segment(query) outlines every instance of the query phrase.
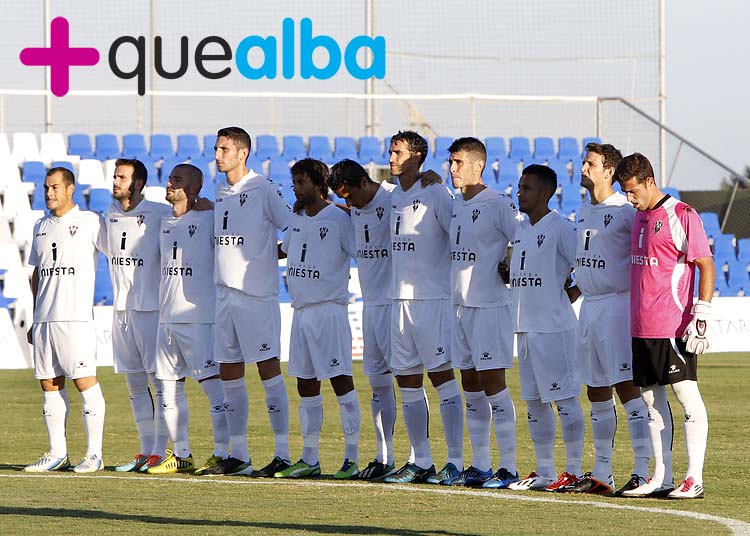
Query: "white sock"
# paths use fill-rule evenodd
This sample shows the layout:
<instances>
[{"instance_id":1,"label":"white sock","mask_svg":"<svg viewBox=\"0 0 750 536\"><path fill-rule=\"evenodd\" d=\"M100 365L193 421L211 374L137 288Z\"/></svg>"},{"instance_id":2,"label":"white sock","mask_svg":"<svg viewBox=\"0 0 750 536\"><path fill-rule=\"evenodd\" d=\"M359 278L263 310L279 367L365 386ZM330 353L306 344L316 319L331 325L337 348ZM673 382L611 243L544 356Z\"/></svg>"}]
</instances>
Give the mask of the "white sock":
<instances>
[{"instance_id":1,"label":"white sock","mask_svg":"<svg viewBox=\"0 0 750 536\"><path fill-rule=\"evenodd\" d=\"M453 379L444 383L437 387L437 390L440 401L440 411L444 432L444 436L448 452L447 462L452 463L457 467L459 471L463 470L463 431L464 427L463 418L463 405L457 380Z\"/></svg>"},{"instance_id":2,"label":"white sock","mask_svg":"<svg viewBox=\"0 0 750 536\"><path fill-rule=\"evenodd\" d=\"M433 461L430 448L428 427L429 421L429 413L424 388L399 388L402 398L402 409L406 428L409 439L414 451L414 463L421 468L426 469L433 465Z\"/></svg>"},{"instance_id":3,"label":"white sock","mask_svg":"<svg viewBox=\"0 0 750 536\"><path fill-rule=\"evenodd\" d=\"M490 447L490 429L492 417L489 403L484 391L470 392L472 391L464 391L465 404L466 410L466 421L472 448L472 466L481 471L486 471L492 468L491 464Z\"/></svg>"},{"instance_id":4,"label":"white sock","mask_svg":"<svg viewBox=\"0 0 750 536\"><path fill-rule=\"evenodd\" d=\"M600 402L591 402L591 420L592 432L594 440L595 456L595 460L593 470L594 477L603 482L608 484L612 478L612 461L614 441L617 425L617 419L615 407L615 401L613 397L612 399Z\"/></svg>"},{"instance_id":5,"label":"white sock","mask_svg":"<svg viewBox=\"0 0 750 536\"><path fill-rule=\"evenodd\" d=\"M492 415L495 437L498 444L500 456L498 463L498 469L503 467L512 474L517 474L516 449L516 416L514 404L507 388L487 398L488 399Z\"/></svg>"},{"instance_id":6,"label":"white sock","mask_svg":"<svg viewBox=\"0 0 750 536\"><path fill-rule=\"evenodd\" d=\"M625 403L624 406L628 416L628 428L632 447L634 454L634 467L632 473L636 474L645 478L649 473L649 466L651 455L651 445L649 436L648 419L648 411L642 397L638 397Z\"/></svg>"},{"instance_id":7,"label":"white sock","mask_svg":"<svg viewBox=\"0 0 750 536\"><path fill-rule=\"evenodd\" d=\"M272 378L262 381L265 393L265 400L270 423L274 434L275 442L275 451L274 455L286 460L290 460L289 439L289 404L287 392L283 376L280 374Z\"/></svg>"},{"instance_id":8,"label":"white sock","mask_svg":"<svg viewBox=\"0 0 750 536\"><path fill-rule=\"evenodd\" d=\"M250 460L247 437L249 405L246 385L244 377L236 379L222 381L225 396L224 401L225 413L229 429L231 442L231 457L241 460L246 462Z\"/></svg>"},{"instance_id":9,"label":"white sock","mask_svg":"<svg viewBox=\"0 0 750 536\"><path fill-rule=\"evenodd\" d=\"M299 411L302 435L303 437L303 450L301 459L309 465L316 465L319 461L319 442L323 419L323 412L322 395L310 397L301 397Z\"/></svg>"},{"instance_id":10,"label":"white sock","mask_svg":"<svg viewBox=\"0 0 750 536\"><path fill-rule=\"evenodd\" d=\"M556 420L550 403L544 403L538 399L526 401L528 413L528 421L531 439L534 445L537 466L536 471L537 475L554 480L557 478L554 461L554 445L556 434Z\"/></svg>"},{"instance_id":11,"label":"white sock","mask_svg":"<svg viewBox=\"0 0 750 536\"><path fill-rule=\"evenodd\" d=\"M361 420L361 415L358 397L356 391L353 390L345 394L337 397L340 408L340 417L345 439L345 453L344 457L358 465L358 454Z\"/></svg>"},{"instance_id":12,"label":"white sock","mask_svg":"<svg viewBox=\"0 0 750 536\"><path fill-rule=\"evenodd\" d=\"M685 442L688 461L686 477L692 477L698 485L703 483L703 467L707 442L708 428L708 419L706 409L696 381L686 380L671 385L673 390L685 413L684 430Z\"/></svg>"},{"instance_id":13,"label":"white sock","mask_svg":"<svg viewBox=\"0 0 750 536\"><path fill-rule=\"evenodd\" d=\"M56 458L61 458L67 455L66 430L66 426L69 404L66 389L64 388L57 391L43 391L43 415L48 434L50 446L50 454Z\"/></svg>"},{"instance_id":14,"label":"white sock","mask_svg":"<svg viewBox=\"0 0 750 536\"><path fill-rule=\"evenodd\" d=\"M394 463L393 442L393 435L396 418L396 400L392 373L368 377L372 389L371 408L377 447L377 453L376 460L386 465Z\"/></svg>"},{"instance_id":15,"label":"white sock","mask_svg":"<svg viewBox=\"0 0 750 536\"><path fill-rule=\"evenodd\" d=\"M667 397L666 386L653 385L649 387L642 388L642 398L647 407L649 418L648 426L654 464L654 470L651 478L653 482L671 484L674 480L672 470L672 457L673 423L671 410Z\"/></svg>"},{"instance_id":16,"label":"white sock","mask_svg":"<svg viewBox=\"0 0 750 536\"><path fill-rule=\"evenodd\" d=\"M224 409L224 400L225 396L222 383L218 377L201 381L200 385L207 397L209 402L214 442L214 449L213 454L222 458L227 458L230 439L228 425Z\"/></svg>"},{"instance_id":17,"label":"white sock","mask_svg":"<svg viewBox=\"0 0 750 536\"><path fill-rule=\"evenodd\" d=\"M87 447L86 456L95 455L102 458L102 451L103 436L105 413L105 401L101 389L100 384L96 383L95 385L81 392L83 421L87 439Z\"/></svg>"},{"instance_id":18,"label":"white sock","mask_svg":"<svg viewBox=\"0 0 750 536\"><path fill-rule=\"evenodd\" d=\"M164 418L163 395L163 389L162 380L157 379L154 373L149 373L154 392L154 441L147 454L157 455L163 458L169 439L169 435Z\"/></svg>"},{"instance_id":19,"label":"white sock","mask_svg":"<svg viewBox=\"0 0 750 536\"><path fill-rule=\"evenodd\" d=\"M155 425L154 420L155 408L151 393L149 389L148 376L147 372L137 372L133 373L126 373L125 377L129 393L129 397L136 428L140 441L140 448L139 452L147 455L151 453L154 441L154 431Z\"/></svg>"},{"instance_id":20,"label":"white sock","mask_svg":"<svg viewBox=\"0 0 750 536\"><path fill-rule=\"evenodd\" d=\"M165 420L170 437L173 443L175 457L183 458L190 455L190 450L188 436L188 431L189 413L187 399L185 393L185 381L163 380L164 412Z\"/></svg>"},{"instance_id":21,"label":"white sock","mask_svg":"<svg viewBox=\"0 0 750 536\"><path fill-rule=\"evenodd\" d=\"M562 433L566 454L566 472L579 477L582 473L582 459L584 439L585 422L579 400L576 398L570 397L556 402L561 423Z\"/></svg>"}]
</instances>

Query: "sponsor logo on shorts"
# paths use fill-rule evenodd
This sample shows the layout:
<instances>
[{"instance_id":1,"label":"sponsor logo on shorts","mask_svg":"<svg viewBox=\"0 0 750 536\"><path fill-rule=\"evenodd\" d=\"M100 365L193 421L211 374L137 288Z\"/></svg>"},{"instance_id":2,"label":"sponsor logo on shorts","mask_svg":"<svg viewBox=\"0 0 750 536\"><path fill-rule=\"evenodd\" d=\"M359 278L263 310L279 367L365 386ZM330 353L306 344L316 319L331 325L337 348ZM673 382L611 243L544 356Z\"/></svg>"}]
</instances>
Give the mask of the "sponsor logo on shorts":
<instances>
[{"instance_id":1,"label":"sponsor logo on shorts","mask_svg":"<svg viewBox=\"0 0 750 536\"><path fill-rule=\"evenodd\" d=\"M271 349L268 343L262 343L259 349L259 351L263 352L268 351Z\"/></svg>"},{"instance_id":2,"label":"sponsor logo on shorts","mask_svg":"<svg viewBox=\"0 0 750 536\"><path fill-rule=\"evenodd\" d=\"M435 354L437 356L444 355L445 353L445 351L443 347L442 346L438 346Z\"/></svg>"},{"instance_id":3,"label":"sponsor logo on shorts","mask_svg":"<svg viewBox=\"0 0 750 536\"><path fill-rule=\"evenodd\" d=\"M492 357L489 352L483 352L481 358L480 356L480 361L487 361L492 359Z\"/></svg>"},{"instance_id":4,"label":"sponsor logo on shorts","mask_svg":"<svg viewBox=\"0 0 750 536\"><path fill-rule=\"evenodd\" d=\"M556 382L555 382L551 384L550 390L553 391L557 391L561 389L558 383ZM558 405L558 409L560 409L559 407Z\"/></svg>"},{"instance_id":5,"label":"sponsor logo on shorts","mask_svg":"<svg viewBox=\"0 0 750 536\"><path fill-rule=\"evenodd\" d=\"M668 374L675 374L681 372L681 370L674 364L672 364L669 369Z\"/></svg>"},{"instance_id":6,"label":"sponsor logo on shorts","mask_svg":"<svg viewBox=\"0 0 750 536\"><path fill-rule=\"evenodd\" d=\"M329 365L331 367L337 367L340 365L340 361L336 358L331 358Z\"/></svg>"},{"instance_id":7,"label":"sponsor logo on shorts","mask_svg":"<svg viewBox=\"0 0 750 536\"><path fill-rule=\"evenodd\" d=\"M211 368L216 366L216 362L210 359L208 360L206 360L204 364L204 368Z\"/></svg>"},{"instance_id":8,"label":"sponsor logo on shorts","mask_svg":"<svg viewBox=\"0 0 750 536\"><path fill-rule=\"evenodd\" d=\"M76 363L76 368L82 368L86 367L86 363L84 361L80 361Z\"/></svg>"},{"instance_id":9,"label":"sponsor logo on shorts","mask_svg":"<svg viewBox=\"0 0 750 536\"><path fill-rule=\"evenodd\" d=\"M622 362L619 369L620 372L626 372L631 370L631 368L629 364L625 362Z\"/></svg>"}]
</instances>

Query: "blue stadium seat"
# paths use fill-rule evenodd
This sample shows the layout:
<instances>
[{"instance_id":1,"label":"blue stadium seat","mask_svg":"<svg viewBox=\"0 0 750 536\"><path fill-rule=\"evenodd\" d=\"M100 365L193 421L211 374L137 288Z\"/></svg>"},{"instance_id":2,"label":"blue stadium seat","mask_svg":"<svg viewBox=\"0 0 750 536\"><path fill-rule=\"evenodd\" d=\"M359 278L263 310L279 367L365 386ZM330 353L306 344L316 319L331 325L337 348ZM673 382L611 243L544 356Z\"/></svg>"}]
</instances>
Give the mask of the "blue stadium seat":
<instances>
[{"instance_id":1,"label":"blue stadium seat","mask_svg":"<svg viewBox=\"0 0 750 536\"><path fill-rule=\"evenodd\" d=\"M560 204L563 211L567 213L578 209L582 203L581 189L580 184L568 182L562 182L562 200Z\"/></svg>"},{"instance_id":2,"label":"blue stadium seat","mask_svg":"<svg viewBox=\"0 0 750 536\"><path fill-rule=\"evenodd\" d=\"M268 177L275 182L282 183L291 182L290 173L290 166L288 160L281 158L270 159Z\"/></svg>"},{"instance_id":3,"label":"blue stadium seat","mask_svg":"<svg viewBox=\"0 0 750 536\"><path fill-rule=\"evenodd\" d=\"M114 295L106 256L100 253L98 258L95 276L94 303L96 305L112 305Z\"/></svg>"},{"instance_id":4,"label":"blue stadium seat","mask_svg":"<svg viewBox=\"0 0 750 536\"><path fill-rule=\"evenodd\" d=\"M581 158L585 158L586 145L589 143L597 143L601 144L602 142L600 138L598 137L584 137L582 141L582 147Z\"/></svg>"},{"instance_id":5,"label":"blue stadium seat","mask_svg":"<svg viewBox=\"0 0 750 536\"><path fill-rule=\"evenodd\" d=\"M737 240L737 259L745 261L750 262L750 238L742 238Z\"/></svg>"},{"instance_id":6,"label":"blue stadium seat","mask_svg":"<svg viewBox=\"0 0 750 536\"><path fill-rule=\"evenodd\" d=\"M256 139L256 147L255 156L262 160L273 159L279 155L279 150L276 137L272 135L258 135Z\"/></svg>"},{"instance_id":7,"label":"blue stadium seat","mask_svg":"<svg viewBox=\"0 0 750 536\"><path fill-rule=\"evenodd\" d=\"M359 158L355 138L345 136L334 137L334 147L333 160L336 162L345 159L357 160Z\"/></svg>"},{"instance_id":8,"label":"blue stadium seat","mask_svg":"<svg viewBox=\"0 0 750 536\"><path fill-rule=\"evenodd\" d=\"M217 138L216 134L203 135L204 146L203 153L203 157L208 160L215 160L215 152L214 147Z\"/></svg>"},{"instance_id":9,"label":"blue stadium seat","mask_svg":"<svg viewBox=\"0 0 750 536\"><path fill-rule=\"evenodd\" d=\"M565 161L576 160L580 159L581 155L581 151L578 146L578 142L576 138L572 137L563 137L558 140L559 145L558 158Z\"/></svg>"},{"instance_id":10,"label":"blue stadium seat","mask_svg":"<svg viewBox=\"0 0 750 536\"><path fill-rule=\"evenodd\" d=\"M524 137L512 137L510 140L510 149L509 160L516 162L525 161L529 159L532 155L528 138Z\"/></svg>"},{"instance_id":11,"label":"blue stadium seat","mask_svg":"<svg viewBox=\"0 0 750 536\"><path fill-rule=\"evenodd\" d=\"M41 210L46 211L47 209L45 201L44 189L40 186L36 186L32 194L32 199L31 208L34 210Z\"/></svg>"},{"instance_id":12,"label":"blue stadium seat","mask_svg":"<svg viewBox=\"0 0 750 536\"><path fill-rule=\"evenodd\" d=\"M674 198L678 200L680 199L680 193L678 189L670 187L662 187L661 190L664 194L667 194Z\"/></svg>"},{"instance_id":13,"label":"blue stadium seat","mask_svg":"<svg viewBox=\"0 0 750 536\"><path fill-rule=\"evenodd\" d=\"M717 214L712 212L701 212L699 215L703 223L704 229L707 235L711 235L716 233L720 233L720 223Z\"/></svg>"},{"instance_id":14,"label":"blue stadium seat","mask_svg":"<svg viewBox=\"0 0 750 536\"><path fill-rule=\"evenodd\" d=\"M448 149L454 140L450 137L440 136L435 138L434 143L434 149L433 154L436 159L441 160L449 160L449 153Z\"/></svg>"},{"instance_id":15,"label":"blue stadium seat","mask_svg":"<svg viewBox=\"0 0 750 536\"><path fill-rule=\"evenodd\" d=\"M309 140L308 157L316 159L328 164L332 163L332 153L328 137L326 136L310 136Z\"/></svg>"},{"instance_id":16,"label":"blue stadium seat","mask_svg":"<svg viewBox=\"0 0 750 536\"><path fill-rule=\"evenodd\" d=\"M266 170L266 166L263 160L260 159L253 155L248 157L246 163L246 167L250 170L252 170L257 173L263 175L267 174ZM220 175L220 171L219 173L217 169L217 177L221 176ZM223 181L223 174L221 174L222 179Z\"/></svg>"},{"instance_id":17,"label":"blue stadium seat","mask_svg":"<svg viewBox=\"0 0 750 536\"><path fill-rule=\"evenodd\" d=\"M76 187L73 194L73 201L78 205L81 210L86 210L88 207L86 198L85 193L85 188Z\"/></svg>"},{"instance_id":18,"label":"blue stadium seat","mask_svg":"<svg viewBox=\"0 0 750 536\"><path fill-rule=\"evenodd\" d=\"M145 139L142 134L127 134L123 136L123 146L122 155L126 158L134 158L144 162L151 159L148 154Z\"/></svg>"},{"instance_id":19,"label":"blue stadium seat","mask_svg":"<svg viewBox=\"0 0 750 536\"><path fill-rule=\"evenodd\" d=\"M214 177L210 168L207 161L203 159L191 160L190 164L200 169L203 176L203 181L204 185L210 185L210 189L215 190Z\"/></svg>"},{"instance_id":20,"label":"blue stadium seat","mask_svg":"<svg viewBox=\"0 0 750 536\"><path fill-rule=\"evenodd\" d=\"M283 150L282 157L289 162L299 160L305 158L307 155L304 139L300 136L296 135L288 135L283 137Z\"/></svg>"},{"instance_id":21,"label":"blue stadium seat","mask_svg":"<svg viewBox=\"0 0 750 536\"><path fill-rule=\"evenodd\" d=\"M201 197L208 199L212 201L215 201L216 186L214 182L210 180L204 180L200 193Z\"/></svg>"},{"instance_id":22,"label":"blue stadium seat","mask_svg":"<svg viewBox=\"0 0 750 536\"><path fill-rule=\"evenodd\" d=\"M421 166L421 171L433 170L445 179L448 175L446 161L438 159L434 157L428 156Z\"/></svg>"},{"instance_id":23,"label":"blue stadium seat","mask_svg":"<svg viewBox=\"0 0 750 536\"><path fill-rule=\"evenodd\" d=\"M376 137L360 137L358 160L361 165L366 165L372 162L378 165L387 165L388 161L384 155L383 150L380 144L380 140Z\"/></svg>"},{"instance_id":24,"label":"blue stadium seat","mask_svg":"<svg viewBox=\"0 0 750 536\"><path fill-rule=\"evenodd\" d=\"M152 134L150 138L150 156L152 160L161 160L175 155L175 151L173 147L171 137L166 134Z\"/></svg>"},{"instance_id":25,"label":"blue stadium seat","mask_svg":"<svg viewBox=\"0 0 750 536\"><path fill-rule=\"evenodd\" d=\"M47 170L43 162L35 161L27 161L23 163L21 175L24 182L29 182L38 185L43 185Z\"/></svg>"},{"instance_id":26,"label":"blue stadium seat","mask_svg":"<svg viewBox=\"0 0 750 536\"><path fill-rule=\"evenodd\" d=\"M500 137L487 137L485 141L488 162L501 161L507 160L508 156L504 138Z\"/></svg>"},{"instance_id":27,"label":"blue stadium seat","mask_svg":"<svg viewBox=\"0 0 750 536\"><path fill-rule=\"evenodd\" d=\"M177 136L177 151L176 156L185 159L192 159L202 157L202 153L199 140L197 136L193 134L181 134Z\"/></svg>"},{"instance_id":28,"label":"blue stadium seat","mask_svg":"<svg viewBox=\"0 0 750 536\"><path fill-rule=\"evenodd\" d=\"M510 160L500 161L498 177L498 182L502 184L509 183L516 189L520 177L517 164Z\"/></svg>"},{"instance_id":29,"label":"blue stadium seat","mask_svg":"<svg viewBox=\"0 0 750 536\"><path fill-rule=\"evenodd\" d=\"M90 137L86 134L70 134L68 137L68 154L73 155L77 155L81 157L81 159L90 159L94 158L94 153L91 144Z\"/></svg>"},{"instance_id":30,"label":"blue stadium seat","mask_svg":"<svg viewBox=\"0 0 750 536\"><path fill-rule=\"evenodd\" d=\"M10 298L3 295L0 295L0 307L3 308L8 309L16 302L16 298Z\"/></svg>"},{"instance_id":31,"label":"blue stadium seat","mask_svg":"<svg viewBox=\"0 0 750 536\"><path fill-rule=\"evenodd\" d=\"M497 179L495 171L491 163L487 162L484 168L482 173L482 177L483 183L487 185L492 186L497 184Z\"/></svg>"},{"instance_id":32,"label":"blue stadium seat","mask_svg":"<svg viewBox=\"0 0 750 536\"><path fill-rule=\"evenodd\" d=\"M558 159L551 159L548 164L550 168L554 170L557 176L559 183L571 182L571 178L568 172L568 162Z\"/></svg>"},{"instance_id":33,"label":"blue stadium seat","mask_svg":"<svg viewBox=\"0 0 750 536\"><path fill-rule=\"evenodd\" d=\"M75 169L73 165L70 161L53 161L50 165L50 169L57 167L61 167L67 169L73 173L74 173L75 176Z\"/></svg>"},{"instance_id":34,"label":"blue stadium seat","mask_svg":"<svg viewBox=\"0 0 750 536\"><path fill-rule=\"evenodd\" d=\"M89 210L105 215L112 201L112 193L107 188L91 188L89 191Z\"/></svg>"},{"instance_id":35,"label":"blue stadium seat","mask_svg":"<svg viewBox=\"0 0 750 536\"><path fill-rule=\"evenodd\" d=\"M728 234L715 233L709 237L713 242L713 248L714 256L718 258L727 258L736 259L736 253L734 245L734 235Z\"/></svg>"},{"instance_id":36,"label":"blue stadium seat","mask_svg":"<svg viewBox=\"0 0 750 536\"><path fill-rule=\"evenodd\" d=\"M96 158L102 161L112 159L119 158L121 155L117 138L114 134L99 134L95 136L96 149L95 147L95 158Z\"/></svg>"},{"instance_id":37,"label":"blue stadium seat","mask_svg":"<svg viewBox=\"0 0 750 536\"><path fill-rule=\"evenodd\" d=\"M549 137L537 137L534 141L534 157L538 159L550 160L556 157L556 153L553 138Z\"/></svg>"},{"instance_id":38,"label":"blue stadium seat","mask_svg":"<svg viewBox=\"0 0 750 536\"><path fill-rule=\"evenodd\" d=\"M177 156L172 156L164 159L164 161L162 162L158 179L162 183L166 183L169 175L176 165L185 162L185 160ZM157 185L156 182L149 181L149 183L153 185ZM151 175L149 172L149 178Z\"/></svg>"}]
</instances>

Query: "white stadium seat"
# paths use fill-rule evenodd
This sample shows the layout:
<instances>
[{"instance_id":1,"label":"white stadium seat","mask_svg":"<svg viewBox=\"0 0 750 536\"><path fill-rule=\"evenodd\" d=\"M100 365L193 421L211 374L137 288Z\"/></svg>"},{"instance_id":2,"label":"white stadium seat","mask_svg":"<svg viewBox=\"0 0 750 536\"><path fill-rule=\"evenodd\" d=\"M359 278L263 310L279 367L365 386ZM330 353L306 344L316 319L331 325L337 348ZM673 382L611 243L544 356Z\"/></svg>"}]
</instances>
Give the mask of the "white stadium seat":
<instances>
[{"instance_id":1,"label":"white stadium seat","mask_svg":"<svg viewBox=\"0 0 750 536\"><path fill-rule=\"evenodd\" d=\"M144 197L148 200L165 204L169 204L165 198L166 192L166 188L162 186L146 186L144 189Z\"/></svg>"},{"instance_id":2,"label":"white stadium seat","mask_svg":"<svg viewBox=\"0 0 750 536\"><path fill-rule=\"evenodd\" d=\"M39 152L40 159L48 168L53 161L69 160L64 138L61 133L53 133L47 132L40 135L41 142Z\"/></svg>"},{"instance_id":3,"label":"white stadium seat","mask_svg":"<svg viewBox=\"0 0 750 536\"><path fill-rule=\"evenodd\" d=\"M93 159L84 159L79 161L78 170L78 183L82 185L89 186L95 188L106 188L105 178L103 166L99 160Z\"/></svg>"},{"instance_id":4,"label":"white stadium seat","mask_svg":"<svg viewBox=\"0 0 750 536\"><path fill-rule=\"evenodd\" d=\"M21 165L26 161L40 161L40 156L36 136L32 133L13 133L13 142L12 153L13 157L16 161L17 165Z\"/></svg>"}]
</instances>

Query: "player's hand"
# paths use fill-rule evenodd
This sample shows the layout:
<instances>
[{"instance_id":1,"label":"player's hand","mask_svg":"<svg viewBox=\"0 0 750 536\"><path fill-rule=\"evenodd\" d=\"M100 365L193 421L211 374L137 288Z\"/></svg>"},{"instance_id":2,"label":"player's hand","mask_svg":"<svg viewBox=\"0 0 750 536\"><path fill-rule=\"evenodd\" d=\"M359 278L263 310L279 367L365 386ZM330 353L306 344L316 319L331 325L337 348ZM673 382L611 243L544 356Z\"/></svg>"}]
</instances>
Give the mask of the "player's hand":
<instances>
[{"instance_id":1,"label":"player's hand","mask_svg":"<svg viewBox=\"0 0 750 536\"><path fill-rule=\"evenodd\" d=\"M509 284L510 280L510 272L509 267L506 260L502 260L498 265L498 272L502 280L505 284Z\"/></svg>"},{"instance_id":2,"label":"player's hand","mask_svg":"<svg viewBox=\"0 0 750 536\"><path fill-rule=\"evenodd\" d=\"M423 188L429 186L433 184L440 184L443 182L443 178L439 174L432 170L427 170L418 176L418 177Z\"/></svg>"},{"instance_id":3,"label":"player's hand","mask_svg":"<svg viewBox=\"0 0 750 536\"><path fill-rule=\"evenodd\" d=\"M304 204L299 200L295 200L294 204L292 208L293 212L297 214L301 214L304 209Z\"/></svg>"},{"instance_id":4,"label":"player's hand","mask_svg":"<svg viewBox=\"0 0 750 536\"><path fill-rule=\"evenodd\" d=\"M711 315L711 303L703 300L698 300L693 306L693 316L682 336L682 341L686 343L686 351L696 354L702 354L710 348L708 322Z\"/></svg>"},{"instance_id":5,"label":"player's hand","mask_svg":"<svg viewBox=\"0 0 750 536\"><path fill-rule=\"evenodd\" d=\"M213 210L214 208L214 203L207 198L203 197L198 197L195 202L194 209L198 211Z\"/></svg>"},{"instance_id":6,"label":"player's hand","mask_svg":"<svg viewBox=\"0 0 750 536\"><path fill-rule=\"evenodd\" d=\"M27 341L29 344L33 344L32 333L32 328L28 328L30 329L27 332Z\"/></svg>"}]
</instances>

